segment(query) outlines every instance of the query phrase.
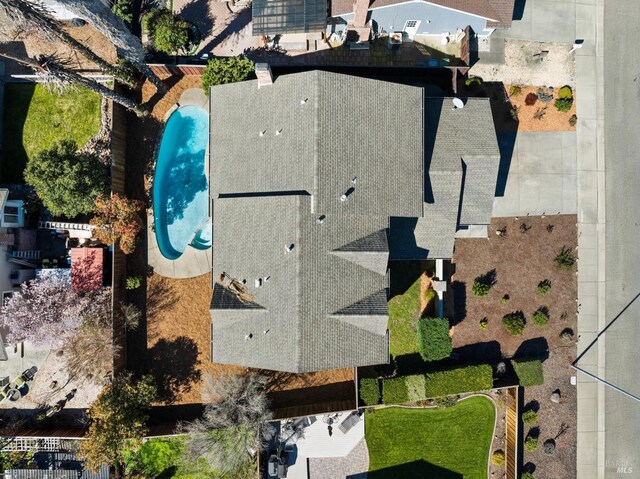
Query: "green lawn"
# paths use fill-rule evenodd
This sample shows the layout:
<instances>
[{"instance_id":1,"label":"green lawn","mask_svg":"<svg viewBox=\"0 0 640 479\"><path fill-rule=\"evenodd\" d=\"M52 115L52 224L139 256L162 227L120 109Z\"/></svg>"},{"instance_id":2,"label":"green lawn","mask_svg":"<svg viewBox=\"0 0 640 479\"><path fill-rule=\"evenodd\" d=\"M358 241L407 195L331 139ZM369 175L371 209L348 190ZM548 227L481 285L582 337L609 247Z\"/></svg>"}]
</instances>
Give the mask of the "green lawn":
<instances>
[{"instance_id":1,"label":"green lawn","mask_svg":"<svg viewBox=\"0 0 640 479\"><path fill-rule=\"evenodd\" d=\"M27 159L32 157L41 150L49 148L53 142L64 139L71 139L81 146L100 130L100 96L85 89L71 90L62 94L49 92L45 86L38 84L9 83L5 85L4 100L3 135L3 150L5 160L2 164L0 181L20 183L24 181L23 172Z\"/></svg>"},{"instance_id":2,"label":"green lawn","mask_svg":"<svg viewBox=\"0 0 640 479\"><path fill-rule=\"evenodd\" d=\"M392 477L396 479L432 478L445 479L487 479L487 466L493 432L495 417L495 407L489 399L482 397L471 397L449 408L426 409L386 408L367 414L365 418L365 435L370 457L369 479L379 479Z\"/></svg>"},{"instance_id":3,"label":"green lawn","mask_svg":"<svg viewBox=\"0 0 640 479\"><path fill-rule=\"evenodd\" d=\"M420 302L419 298L420 290L420 278L403 294L395 296L388 302L389 314L390 348L390 352L392 356L396 356L418 352L418 348L415 325L420 313L419 310Z\"/></svg>"}]
</instances>

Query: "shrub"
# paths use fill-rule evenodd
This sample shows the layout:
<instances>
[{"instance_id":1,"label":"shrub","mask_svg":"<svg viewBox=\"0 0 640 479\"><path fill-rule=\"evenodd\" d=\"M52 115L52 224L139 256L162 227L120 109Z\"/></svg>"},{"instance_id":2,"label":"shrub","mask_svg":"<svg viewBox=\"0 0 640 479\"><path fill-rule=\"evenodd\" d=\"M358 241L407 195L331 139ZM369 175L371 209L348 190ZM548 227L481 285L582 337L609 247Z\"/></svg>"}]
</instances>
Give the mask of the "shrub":
<instances>
[{"instance_id":1,"label":"shrub","mask_svg":"<svg viewBox=\"0 0 640 479\"><path fill-rule=\"evenodd\" d=\"M550 103L553 99L553 89L554 88L550 87L546 89L542 88L539 88L536 93L537 99L546 104Z\"/></svg>"},{"instance_id":2,"label":"shrub","mask_svg":"<svg viewBox=\"0 0 640 479\"><path fill-rule=\"evenodd\" d=\"M361 398L365 405L370 406L379 404L380 400L380 387L379 382L377 378L360 378L360 389L359 393Z\"/></svg>"},{"instance_id":3,"label":"shrub","mask_svg":"<svg viewBox=\"0 0 640 479\"><path fill-rule=\"evenodd\" d=\"M489 292L491 288L492 287L488 284L483 283L477 280L475 280L472 286L472 292L474 296L483 297L481 296L486 296Z\"/></svg>"},{"instance_id":4,"label":"shrub","mask_svg":"<svg viewBox=\"0 0 640 479\"><path fill-rule=\"evenodd\" d=\"M524 411L521 416L522 420L523 423L529 425L535 424L537 421L537 414L535 410L530 409Z\"/></svg>"},{"instance_id":5,"label":"shrub","mask_svg":"<svg viewBox=\"0 0 640 479\"><path fill-rule=\"evenodd\" d=\"M125 279L125 288L128 290L134 290L140 287L141 285L142 278L138 275L133 275L135 276L130 276Z\"/></svg>"},{"instance_id":6,"label":"shrub","mask_svg":"<svg viewBox=\"0 0 640 479\"><path fill-rule=\"evenodd\" d=\"M545 308L539 308L532 316L532 322L537 326L541 327L545 327L547 326L549 322L549 318L548 313Z\"/></svg>"},{"instance_id":7,"label":"shrub","mask_svg":"<svg viewBox=\"0 0 640 479\"><path fill-rule=\"evenodd\" d=\"M202 87L207 97L211 86L243 81L248 79L254 74L255 66L254 62L243 55L223 58L215 58L210 60L204 70L202 76Z\"/></svg>"},{"instance_id":8,"label":"shrub","mask_svg":"<svg viewBox=\"0 0 640 479\"><path fill-rule=\"evenodd\" d=\"M491 389L493 386L493 371L491 365L483 364L448 369L444 369L432 372L426 374L426 380L425 389L427 397L436 397L453 395L466 392L473 392Z\"/></svg>"},{"instance_id":9,"label":"shrub","mask_svg":"<svg viewBox=\"0 0 640 479\"><path fill-rule=\"evenodd\" d=\"M557 110L562 112L566 112L570 111L573 104L573 99L557 99L554 104L554 105Z\"/></svg>"},{"instance_id":10,"label":"shrub","mask_svg":"<svg viewBox=\"0 0 640 479\"><path fill-rule=\"evenodd\" d=\"M524 443L524 447L526 451L532 452L536 451L538 447L538 437L535 436L530 433L525 439Z\"/></svg>"},{"instance_id":11,"label":"shrub","mask_svg":"<svg viewBox=\"0 0 640 479\"><path fill-rule=\"evenodd\" d=\"M478 87L482 85L484 80L480 77L476 76L472 76L465 80L465 85L471 87Z\"/></svg>"},{"instance_id":12,"label":"shrub","mask_svg":"<svg viewBox=\"0 0 640 479\"><path fill-rule=\"evenodd\" d=\"M551 285L550 281L545 279L538 284L537 288L537 292L538 294L543 296L547 294L550 290L551 289Z\"/></svg>"},{"instance_id":13,"label":"shrub","mask_svg":"<svg viewBox=\"0 0 640 479\"><path fill-rule=\"evenodd\" d=\"M153 41L154 47L159 51L169 54L174 52L184 47L188 42L188 24L168 10L164 9L160 9L158 13L148 15L152 18L144 19L148 32Z\"/></svg>"},{"instance_id":14,"label":"shrub","mask_svg":"<svg viewBox=\"0 0 640 479\"><path fill-rule=\"evenodd\" d=\"M138 328L142 314L140 309L133 304L127 303L121 303L120 308L125 327L128 330L134 330Z\"/></svg>"},{"instance_id":15,"label":"shrub","mask_svg":"<svg viewBox=\"0 0 640 479\"><path fill-rule=\"evenodd\" d=\"M508 294L505 294L501 299L501 303L503 304L507 304L510 300L510 298Z\"/></svg>"},{"instance_id":16,"label":"shrub","mask_svg":"<svg viewBox=\"0 0 640 479\"><path fill-rule=\"evenodd\" d=\"M538 95L534 94L536 93L530 92L525 98L525 105L528 106L534 106L538 99Z\"/></svg>"},{"instance_id":17,"label":"shrub","mask_svg":"<svg viewBox=\"0 0 640 479\"><path fill-rule=\"evenodd\" d=\"M514 359L510 361L519 380L520 386L526 387L544 384L543 383L544 381L542 365L539 360L520 360Z\"/></svg>"},{"instance_id":18,"label":"shrub","mask_svg":"<svg viewBox=\"0 0 640 479\"><path fill-rule=\"evenodd\" d=\"M509 111L509 115L512 120L514 121L518 121L519 119L519 111L518 107L512 107Z\"/></svg>"},{"instance_id":19,"label":"shrub","mask_svg":"<svg viewBox=\"0 0 640 479\"><path fill-rule=\"evenodd\" d=\"M488 323L488 318L486 317L484 317L480 320L479 325L480 329L485 330L486 330Z\"/></svg>"},{"instance_id":20,"label":"shrub","mask_svg":"<svg viewBox=\"0 0 640 479\"><path fill-rule=\"evenodd\" d=\"M424 400L426 399L425 384L425 376L422 374L418 374L416 375L405 376L405 379L408 397L410 402L414 402Z\"/></svg>"},{"instance_id":21,"label":"shrub","mask_svg":"<svg viewBox=\"0 0 640 479\"><path fill-rule=\"evenodd\" d=\"M554 260L558 269L567 271L572 270L575 263L575 258L572 253L567 247L563 247L560 251L556 256Z\"/></svg>"},{"instance_id":22,"label":"shrub","mask_svg":"<svg viewBox=\"0 0 640 479\"><path fill-rule=\"evenodd\" d=\"M569 121L570 126L575 127L577 123L577 115L573 114L569 119L568 121Z\"/></svg>"},{"instance_id":23,"label":"shrub","mask_svg":"<svg viewBox=\"0 0 640 479\"><path fill-rule=\"evenodd\" d=\"M491 461L493 465L499 467L504 465L505 459L505 454L503 450L497 450L493 452L491 457Z\"/></svg>"},{"instance_id":24,"label":"shrub","mask_svg":"<svg viewBox=\"0 0 640 479\"><path fill-rule=\"evenodd\" d=\"M145 207L141 201L128 199L120 196L115 192L111 197L105 196L99 196L95 201L94 217L89 222L96 227L93 231L94 236L107 245L114 244L117 240L123 253L128 254L134 252L136 241L136 237L143 227L143 223L139 212Z\"/></svg>"},{"instance_id":25,"label":"shrub","mask_svg":"<svg viewBox=\"0 0 640 479\"><path fill-rule=\"evenodd\" d=\"M184 443L183 438L154 438L143 443L136 451L126 450L124 455L125 471L127 476L138 474L143 477L155 477L164 476L163 472L177 465L184 451Z\"/></svg>"},{"instance_id":26,"label":"shrub","mask_svg":"<svg viewBox=\"0 0 640 479\"><path fill-rule=\"evenodd\" d=\"M131 0L113 0L111 8L112 12L124 22L128 27L131 23L133 18L133 14L131 8Z\"/></svg>"},{"instance_id":27,"label":"shrub","mask_svg":"<svg viewBox=\"0 0 640 479\"><path fill-rule=\"evenodd\" d=\"M569 99L573 100L573 96L571 87L567 85L560 88L558 92L558 97L561 99Z\"/></svg>"},{"instance_id":28,"label":"shrub","mask_svg":"<svg viewBox=\"0 0 640 479\"><path fill-rule=\"evenodd\" d=\"M520 479L534 479L533 473L529 471L525 471L524 473L523 471L520 477L522 478Z\"/></svg>"},{"instance_id":29,"label":"shrub","mask_svg":"<svg viewBox=\"0 0 640 479\"><path fill-rule=\"evenodd\" d=\"M106 168L96 155L82 153L78 152L76 143L69 140L63 140L53 144L51 148L40 152L29 160L24 171L25 182L33 187L38 197L54 216L63 216L71 218L83 213L90 213L93 209L94 200L100 195L108 191Z\"/></svg>"},{"instance_id":30,"label":"shrub","mask_svg":"<svg viewBox=\"0 0 640 479\"><path fill-rule=\"evenodd\" d=\"M403 404L409 402L409 398L407 389L407 385L404 377L394 378L384 379L382 384L383 394L383 404Z\"/></svg>"},{"instance_id":31,"label":"shrub","mask_svg":"<svg viewBox=\"0 0 640 479\"><path fill-rule=\"evenodd\" d=\"M521 312L515 312L506 315L503 317L502 322L505 328L508 332L514 336L519 336L523 334L526 322L524 316Z\"/></svg>"},{"instance_id":32,"label":"shrub","mask_svg":"<svg viewBox=\"0 0 640 479\"><path fill-rule=\"evenodd\" d=\"M521 93L521 86L517 85L512 85L509 90L509 96L512 97L516 97L520 95Z\"/></svg>"},{"instance_id":33,"label":"shrub","mask_svg":"<svg viewBox=\"0 0 640 479\"><path fill-rule=\"evenodd\" d=\"M423 318L418 321L417 328L417 336L420 355L426 361L435 361L449 357L452 351L452 342L449 333L449 321L445 318Z\"/></svg>"}]
</instances>

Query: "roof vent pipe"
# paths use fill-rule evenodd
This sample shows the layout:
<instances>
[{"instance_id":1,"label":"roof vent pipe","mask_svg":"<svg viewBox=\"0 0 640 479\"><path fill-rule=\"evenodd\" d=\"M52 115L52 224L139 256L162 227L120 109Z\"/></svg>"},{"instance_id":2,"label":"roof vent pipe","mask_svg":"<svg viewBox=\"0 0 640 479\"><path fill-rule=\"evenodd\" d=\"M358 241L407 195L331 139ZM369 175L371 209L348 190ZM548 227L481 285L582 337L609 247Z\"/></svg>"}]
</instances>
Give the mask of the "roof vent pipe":
<instances>
[{"instance_id":1,"label":"roof vent pipe","mask_svg":"<svg viewBox=\"0 0 640 479\"><path fill-rule=\"evenodd\" d=\"M277 132L274 134L279 135L282 133L283 129L282 128L275 131Z\"/></svg>"},{"instance_id":2,"label":"roof vent pipe","mask_svg":"<svg viewBox=\"0 0 640 479\"><path fill-rule=\"evenodd\" d=\"M266 134L267 130L262 130L259 134L260 137L262 137Z\"/></svg>"},{"instance_id":3,"label":"roof vent pipe","mask_svg":"<svg viewBox=\"0 0 640 479\"><path fill-rule=\"evenodd\" d=\"M300 104L303 105L307 103L308 102L308 98L304 98L306 99L301 100Z\"/></svg>"},{"instance_id":4,"label":"roof vent pipe","mask_svg":"<svg viewBox=\"0 0 640 479\"><path fill-rule=\"evenodd\" d=\"M323 224L326 218L326 216L324 215L322 215L316 219L316 223L319 224Z\"/></svg>"},{"instance_id":5,"label":"roof vent pipe","mask_svg":"<svg viewBox=\"0 0 640 479\"><path fill-rule=\"evenodd\" d=\"M293 243L289 245L285 245L285 251L286 253L290 253L294 248L294 244Z\"/></svg>"},{"instance_id":6,"label":"roof vent pipe","mask_svg":"<svg viewBox=\"0 0 640 479\"><path fill-rule=\"evenodd\" d=\"M263 88L261 87L272 85L273 83L273 76L270 67L269 63L255 63L255 72L258 82L258 88Z\"/></svg>"}]
</instances>

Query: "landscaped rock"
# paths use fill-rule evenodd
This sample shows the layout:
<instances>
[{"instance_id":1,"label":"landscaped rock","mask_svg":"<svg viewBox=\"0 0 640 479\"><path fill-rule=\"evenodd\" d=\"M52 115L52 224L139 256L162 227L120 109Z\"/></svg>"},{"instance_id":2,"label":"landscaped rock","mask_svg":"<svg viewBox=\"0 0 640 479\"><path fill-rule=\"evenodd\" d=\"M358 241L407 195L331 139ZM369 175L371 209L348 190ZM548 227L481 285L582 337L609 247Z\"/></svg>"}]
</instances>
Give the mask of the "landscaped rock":
<instances>
[{"instance_id":1,"label":"landscaped rock","mask_svg":"<svg viewBox=\"0 0 640 479\"><path fill-rule=\"evenodd\" d=\"M560 403L561 395L559 390L557 390L552 393L551 398L550 398L552 402L557 404Z\"/></svg>"},{"instance_id":2,"label":"landscaped rock","mask_svg":"<svg viewBox=\"0 0 640 479\"><path fill-rule=\"evenodd\" d=\"M552 455L555 453L556 445L554 440L552 439L548 439L548 440L544 442L543 449L545 453L545 454Z\"/></svg>"}]
</instances>

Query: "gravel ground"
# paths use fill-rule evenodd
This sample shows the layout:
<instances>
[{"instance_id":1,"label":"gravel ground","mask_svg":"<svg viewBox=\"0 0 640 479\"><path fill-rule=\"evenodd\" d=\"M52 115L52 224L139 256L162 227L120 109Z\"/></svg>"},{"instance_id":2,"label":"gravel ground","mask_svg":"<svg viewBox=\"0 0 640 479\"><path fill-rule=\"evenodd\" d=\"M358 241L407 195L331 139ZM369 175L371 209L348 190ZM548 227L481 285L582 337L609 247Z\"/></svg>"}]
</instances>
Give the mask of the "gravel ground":
<instances>
[{"instance_id":1,"label":"gravel ground","mask_svg":"<svg viewBox=\"0 0 640 479\"><path fill-rule=\"evenodd\" d=\"M572 45L561 43L544 43L515 40L505 40L505 63L500 65L479 63L475 64L469 71L469 76L479 76L485 81L501 81L505 83L527 85L547 85L557 87L565 85L575 85L575 64L573 54L568 53ZM548 51L547 55L541 62L534 60L533 55L542 51Z\"/></svg>"},{"instance_id":2,"label":"gravel ground","mask_svg":"<svg viewBox=\"0 0 640 479\"><path fill-rule=\"evenodd\" d=\"M576 388L570 385L570 378L576 372L569 366L576 356L576 343L565 344L559 337L562 330L569 328L576 332L576 308L577 286L575 271L559 271L554 264L554 257L563 246L574 252L577 242L575 215L549 217L503 218L492 219L488 239L462 239L456 241L454 257L455 269L452 286L456 312L448 305L448 314L454 319L453 346L462 361L497 361L504 357L538 357L543 360L544 385L524 389L524 404L538 409L537 429L540 445L537 452L524 452L524 462L535 464L535 476L550 479L575 477L576 457ZM515 337L507 333L501 323L503 315L522 310L528 322L523 335ZM478 297L471 295L471 286L475 278L495 269L495 283L486 297ZM545 329L531 323L530 319L533 312L544 305L549 309L550 323ZM548 439L555 439L557 448L554 456L548 456L542 450L542 443ZM551 289L544 297L536 293L538 283L544 279L551 281ZM562 397L560 404L551 403L550 395L559 389ZM506 225L507 238L499 238L495 232ZM488 326L484 331L478 326L482 317L488 317ZM524 222L532 229L523 234L519 228ZM506 295L510 297L506 304L500 300ZM553 231L549 233L546 227L553 224ZM531 429L525 425L524 435Z\"/></svg>"}]
</instances>

